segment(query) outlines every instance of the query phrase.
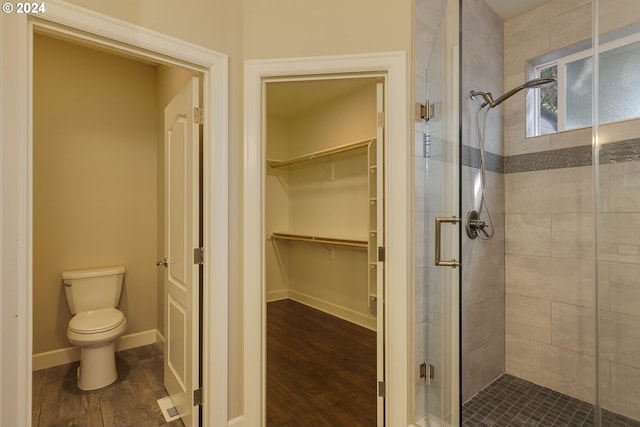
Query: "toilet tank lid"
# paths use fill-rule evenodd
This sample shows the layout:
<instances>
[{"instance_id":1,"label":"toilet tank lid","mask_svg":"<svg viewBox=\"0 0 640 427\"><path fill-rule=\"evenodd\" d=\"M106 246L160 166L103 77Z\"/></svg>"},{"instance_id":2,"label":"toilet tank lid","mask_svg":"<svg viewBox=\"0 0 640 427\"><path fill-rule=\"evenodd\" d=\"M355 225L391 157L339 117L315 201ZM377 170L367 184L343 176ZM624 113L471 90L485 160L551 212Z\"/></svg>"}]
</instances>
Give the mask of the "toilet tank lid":
<instances>
[{"instance_id":1,"label":"toilet tank lid","mask_svg":"<svg viewBox=\"0 0 640 427\"><path fill-rule=\"evenodd\" d=\"M71 280L76 279L105 276L120 274L124 274L125 270L125 266L115 266L113 267L108 267L89 269L78 270L70 271L66 271L62 273L62 278Z\"/></svg>"}]
</instances>

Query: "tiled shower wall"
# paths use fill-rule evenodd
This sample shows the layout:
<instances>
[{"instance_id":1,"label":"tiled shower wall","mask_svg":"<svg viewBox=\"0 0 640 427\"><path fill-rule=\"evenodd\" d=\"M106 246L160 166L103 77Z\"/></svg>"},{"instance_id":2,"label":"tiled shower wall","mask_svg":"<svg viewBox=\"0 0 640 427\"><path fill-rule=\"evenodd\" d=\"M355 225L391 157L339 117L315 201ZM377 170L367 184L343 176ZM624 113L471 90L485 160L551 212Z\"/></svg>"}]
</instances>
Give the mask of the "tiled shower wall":
<instances>
[{"instance_id":1,"label":"tiled shower wall","mask_svg":"<svg viewBox=\"0 0 640 427\"><path fill-rule=\"evenodd\" d=\"M591 128L532 138L525 138L525 92L520 93L489 113L486 148L489 153L487 184L489 202L497 228L496 238L488 242L463 238L463 400L467 400L504 371L592 403L595 396L595 294L594 191L591 152ZM600 310L600 388L604 408L639 420L640 416L640 297L640 141L640 121L629 121L600 127L599 138L602 146L599 191L598 287ZM525 71L526 60L591 38L591 0L553 0L525 14L502 23L481 0L463 2L463 158L463 216L479 203L476 116L477 105L464 96L471 89L500 94L530 78ZM442 328L440 269L433 267L430 235L434 216L452 214L443 211L442 183L448 165L438 115L427 124L416 120L415 146L416 280L416 419L442 405L433 385L428 387L417 377L419 363L427 356L440 371L442 349L438 349ZM434 88L443 87L443 77L433 70L443 70L440 12L445 0L416 0L416 102L423 102L427 94L437 106L442 97ZM601 16L601 26L606 32L615 29L615 23L640 22L633 0L608 0Z\"/></svg>"},{"instance_id":2,"label":"tiled shower wall","mask_svg":"<svg viewBox=\"0 0 640 427\"><path fill-rule=\"evenodd\" d=\"M567 164L557 169L547 169L541 165L539 170L520 172L506 158L506 236L506 265L507 311L506 315L507 369L508 373L591 403L595 402L596 336L596 306L595 240L593 210L594 184L591 158L567 156ZM624 141L611 142L601 147L598 186L598 264L597 287L599 310L600 389L602 406L610 411L640 420L640 272L640 185L640 139L632 138ZM640 135L640 120L601 126L601 136L627 127L631 137ZM551 140L569 137L570 133L554 135ZM528 154L532 160L547 153Z\"/></svg>"},{"instance_id":3,"label":"tiled shower wall","mask_svg":"<svg viewBox=\"0 0 640 427\"><path fill-rule=\"evenodd\" d=\"M585 129L532 138L525 138L525 93L520 93L505 105L506 337L506 372L591 403L595 401L596 343L596 263L594 223L594 180L591 153L592 129ZM640 122L636 120L601 126L599 137L602 148L598 187L598 273L597 277L600 327L600 391L604 408L640 420L640 259L640 213L640 166L634 153L640 143ZM591 38L591 0L553 0L544 5L505 23L505 87L517 86L530 77L525 74L525 61ZM629 14L638 13L637 5L629 0L614 0L601 3L606 12L601 15L600 27L603 33L615 29L615 23L639 22L638 17L629 19Z\"/></svg>"},{"instance_id":4,"label":"tiled shower wall","mask_svg":"<svg viewBox=\"0 0 640 427\"><path fill-rule=\"evenodd\" d=\"M486 159L486 195L495 229L495 235L491 240L469 239L463 231L462 240L463 258L462 274L462 398L466 401L504 372L505 341L504 306L504 179L501 160L503 154L502 107L490 109L487 119L485 142ZM465 0L462 4L462 154L462 220L466 218L468 211L480 209L479 152L477 125L477 113L480 103L469 98L467 94L472 90L492 93L497 96L503 92L503 21L481 0ZM482 218L488 222L487 207L482 208ZM479 119L482 125L483 113Z\"/></svg>"}]
</instances>

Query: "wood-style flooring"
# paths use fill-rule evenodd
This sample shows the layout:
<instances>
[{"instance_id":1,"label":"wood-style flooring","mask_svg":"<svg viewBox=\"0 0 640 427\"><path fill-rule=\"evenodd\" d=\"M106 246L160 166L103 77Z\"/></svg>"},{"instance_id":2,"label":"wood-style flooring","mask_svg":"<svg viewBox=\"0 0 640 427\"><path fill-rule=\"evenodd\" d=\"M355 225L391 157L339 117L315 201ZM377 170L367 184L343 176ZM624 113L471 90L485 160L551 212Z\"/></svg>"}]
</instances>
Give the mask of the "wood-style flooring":
<instances>
[{"instance_id":1,"label":"wood-style flooring","mask_svg":"<svg viewBox=\"0 0 640 427\"><path fill-rule=\"evenodd\" d=\"M267 304L267 427L323 427L374 427L376 423L376 338L375 332L290 300L281 300Z\"/></svg>"},{"instance_id":2,"label":"wood-style flooring","mask_svg":"<svg viewBox=\"0 0 640 427\"><path fill-rule=\"evenodd\" d=\"M119 378L114 384L99 390L88 392L79 390L76 384L76 372L79 362L33 372L32 427L124 427L133 426L140 427L164 425L169 427L184 427L180 419L167 424L157 404L157 400L167 396L163 383L163 356L161 350L155 345L149 345L115 353Z\"/></svg>"}]
</instances>

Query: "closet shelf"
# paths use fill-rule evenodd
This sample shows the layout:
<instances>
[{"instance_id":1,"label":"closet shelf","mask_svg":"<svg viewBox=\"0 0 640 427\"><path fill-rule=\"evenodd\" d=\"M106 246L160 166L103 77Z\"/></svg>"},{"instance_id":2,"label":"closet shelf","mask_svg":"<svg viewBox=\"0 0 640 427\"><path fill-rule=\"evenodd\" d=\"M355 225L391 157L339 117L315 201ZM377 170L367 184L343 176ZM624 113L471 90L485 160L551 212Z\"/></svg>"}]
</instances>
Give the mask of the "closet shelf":
<instances>
[{"instance_id":1,"label":"closet shelf","mask_svg":"<svg viewBox=\"0 0 640 427\"><path fill-rule=\"evenodd\" d=\"M338 154L366 147L377 138L370 138L364 140L323 150L318 151L294 158L282 161L270 160L269 162L271 167L274 168L283 167L307 161L313 160Z\"/></svg>"},{"instance_id":2,"label":"closet shelf","mask_svg":"<svg viewBox=\"0 0 640 427\"><path fill-rule=\"evenodd\" d=\"M300 241L314 243L326 244L338 246L342 246L362 248L368 248L368 241L364 240L356 240L327 237L323 237L284 233L276 233L272 233L272 238L278 240L283 240Z\"/></svg>"}]
</instances>

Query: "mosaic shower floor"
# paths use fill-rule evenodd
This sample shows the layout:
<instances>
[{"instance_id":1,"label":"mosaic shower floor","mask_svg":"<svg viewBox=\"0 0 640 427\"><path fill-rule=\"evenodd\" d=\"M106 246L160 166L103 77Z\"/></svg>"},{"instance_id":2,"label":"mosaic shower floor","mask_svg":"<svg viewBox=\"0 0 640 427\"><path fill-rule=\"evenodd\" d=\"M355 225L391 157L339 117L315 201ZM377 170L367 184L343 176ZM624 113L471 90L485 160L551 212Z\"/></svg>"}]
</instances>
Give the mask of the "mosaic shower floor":
<instances>
[{"instance_id":1,"label":"mosaic shower floor","mask_svg":"<svg viewBox=\"0 0 640 427\"><path fill-rule=\"evenodd\" d=\"M499 378L463 405L463 427L493 426L522 427L546 426L553 427L586 427L595 426L595 410L593 405L519 378L506 374ZM640 421L635 421L626 417L604 410L602 416L602 427L640 427Z\"/></svg>"}]
</instances>

